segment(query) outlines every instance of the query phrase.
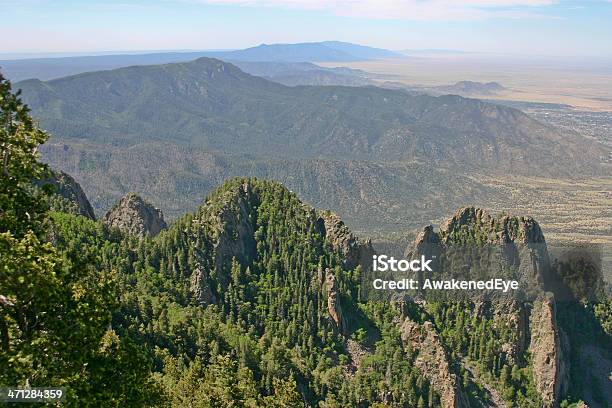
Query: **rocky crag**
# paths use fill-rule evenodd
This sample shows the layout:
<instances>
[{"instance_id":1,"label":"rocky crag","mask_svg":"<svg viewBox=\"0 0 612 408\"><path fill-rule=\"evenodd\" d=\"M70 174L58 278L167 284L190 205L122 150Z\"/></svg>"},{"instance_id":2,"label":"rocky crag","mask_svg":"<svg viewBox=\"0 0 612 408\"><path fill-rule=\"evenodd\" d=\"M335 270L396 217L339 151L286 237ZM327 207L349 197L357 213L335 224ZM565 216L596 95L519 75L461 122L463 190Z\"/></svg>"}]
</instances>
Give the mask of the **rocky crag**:
<instances>
[{"instance_id":1,"label":"rocky crag","mask_svg":"<svg viewBox=\"0 0 612 408\"><path fill-rule=\"evenodd\" d=\"M556 306L553 296L534 303L530 321L531 337L529 350L532 355L534 379L538 390L542 396L543 401L546 407L554 407L558 405L562 396L566 393L569 380L569 346L566 334L561 329L558 325L556 315Z\"/></svg>"},{"instance_id":2,"label":"rocky crag","mask_svg":"<svg viewBox=\"0 0 612 408\"><path fill-rule=\"evenodd\" d=\"M460 385L459 381L451 366L452 363L442 342L431 321L427 321L422 324L418 323L407 317L402 324L400 329L402 341L416 353L414 364L424 373L440 396L440 402L443 408L454 408L469 407L469 404Z\"/></svg>"},{"instance_id":3,"label":"rocky crag","mask_svg":"<svg viewBox=\"0 0 612 408\"><path fill-rule=\"evenodd\" d=\"M62 171L53 171L50 177L46 179L38 181L36 184L41 187L48 186L52 188L54 195L51 196L50 201L51 208L56 211L61 211L84 216L95 221L95 216L94 211L87 197L79 184L73 177Z\"/></svg>"},{"instance_id":4,"label":"rocky crag","mask_svg":"<svg viewBox=\"0 0 612 408\"><path fill-rule=\"evenodd\" d=\"M103 218L103 222L108 226L115 227L128 234L143 237L147 236L152 237L158 235L161 231L167 227L161 211L134 193L128 193L114 206L109 210Z\"/></svg>"},{"instance_id":5,"label":"rocky crag","mask_svg":"<svg viewBox=\"0 0 612 408\"><path fill-rule=\"evenodd\" d=\"M344 269L353 269L359 265L363 268L369 268L371 264L372 256L375 252L370 239L363 242L353 234L340 218L334 213L330 211L320 211L318 223L319 221L320 230L325 234L326 238L331 245L334 251L339 251L344 257Z\"/></svg>"},{"instance_id":6,"label":"rocky crag","mask_svg":"<svg viewBox=\"0 0 612 408\"><path fill-rule=\"evenodd\" d=\"M472 312L476 318L488 317L499 327L503 326L512 333L501 347L508 362L514 365L525 361L526 351L531 355L531 368L535 384L545 407L557 407L566 392L569 379L569 345L565 334L558 324L555 311L556 307L554 294L545 291L552 286L551 266L544 236L538 223L531 217L492 216L482 209L466 206L442 224L437 233L432 226L425 227L406 251L406 256L414 257L422 253L437 254L454 246L470 248L491 245L499 247L501 254L498 260L499 270L488 270L489 277L505 276L507 266L512 266L520 282L532 290L528 295L532 296L532 302L526 303L511 299L489 302L482 300L474 300ZM410 334L414 332L414 323L405 323L402 327L403 337L422 350L424 343L430 349L435 349L434 337L421 336L417 342ZM453 381L441 381L436 379L441 394L446 396L444 406L453 407L461 406L457 399ZM453 270L445 272L457 273Z\"/></svg>"}]
</instances>

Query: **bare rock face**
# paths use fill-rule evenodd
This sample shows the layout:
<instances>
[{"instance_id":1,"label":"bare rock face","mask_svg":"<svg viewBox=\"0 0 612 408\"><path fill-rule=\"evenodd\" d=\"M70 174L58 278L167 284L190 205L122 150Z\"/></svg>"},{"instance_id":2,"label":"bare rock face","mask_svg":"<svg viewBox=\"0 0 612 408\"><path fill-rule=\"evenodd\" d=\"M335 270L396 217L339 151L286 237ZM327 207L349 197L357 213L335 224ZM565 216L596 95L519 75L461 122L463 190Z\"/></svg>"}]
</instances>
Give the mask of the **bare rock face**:
<instances>
[{"instance_id":1,"label":"bare rock face","mask_svg":"<svg viewBox=\"0 0 612 408\"><path fill-rule=\"evenodd\" d=\"M212 222L216 237L213 244L213 253L217 268L230 263L234 257L242 264L249 264L256 255L256 242L254 238L254 225L251 214L258 203L250 185L245 182L240 189L227 198L221 206L212 216ZM222 282L226 283L227 277L223 270L217 270L217 275Z\"/></svg>"},{"instance_id":2,"label":"bare rock face","mask_svg":"<svg viewBox=\"0 0 612 408\"><path fill-rule=\"evenodd\" d=\"M372 256L375 252L370 241L362 242L356 237L337 215L329 211L322 211L320 214L320 224L327 239L332 246L333 250L342 253L345 259L344 264L344 268L350 270L360 265L364 268L368 268L371 264Z\"/></svg>"},{"instance_id":3,"label":"bare rock face","mask_svg":"<svg viewBox=\"0 0 612 408\"><path fill-rule=\"evenodd\" d=\"M567 338L557 324L556 317L556 309L554 298L550 297L534 303L531 315L531 341L529 349L533 360L533 368L535 384L543 399L545 407L557 407L567 389L569 378L569 364L565 356L569 354Z\"/></svg>"},{"instance_id":4,"label":"bare rock face","mask_svg":"<svg viewBox=\"0 0 612 408\"><path fill-rule=\"evenodd\" d=\"M206 278L207 275L204 269L200 265L199 264L193 272L192 272L190 289L194 297L198 304L202 305L206 305L211 304L216 302L216 299Z\"/></svg>"},{"instance_id":5,"label":"bare rock face","mask_svg":"<svg viewBox=\"0 0 612 408\"><path fill-rule=\"evenodd\" d=\"M117 228L126 233L141 237L148 236L152 237L157 235L159 232L167 227L161 211L134 193L128 193L105 215L103 220L105 224Z\"/></svg>"},{"instance_id":6,"label":"bare rock face","mask_svg":"<svg viewBox=\"0 0 612 408\"><path fill-rule=\"evenodd\" d=\"M431 322L426 322L422 324L415 322L409 318L406 318L400 328L401 336L402 340L406 346L411 348L417 355L414 362L415 366L426 376L436 391L440 396L440 401L443 408L457 408L470 406L460 387L457 377L451 370L449 359L436 330Z\"/></svg>"},{"instance_id":7,"label":"bare rock face","mask_svg":"<svg viewBox=\"0 0 612 408\"><path fill-rule=\"evenodd\" d=\"M328 313L338 329L342 333L346 333L347 331L346 323L340 302L338 283L332 271L326 269L326 276L325 281L327 296Z\"/></svg>"},{"instance_id":8,"label":"bare rock face","mask_svg":"<svg viewBox=\"0 0 612 408\"><path fill-rule=\"evenodd\" d=\"M65 172L59 171L53 171L52 176L47 179L38 181L36 184L40 186L51 185L54 189L54 193L61 198L61 203L55 203L52 199L52 209L59 211L63 211L77 214L95 220L95 216L94 211L91 205L81 187L77 181ZM57 204L60 208L54 208Z\"/></svg>"},{"instance_id":9,"label":"bare rock face","mask_svg":"<svg viewBox=\"0 0 612 408\"><path fill-rule=\"evenodd\" d=\"M217 299L211 285L211 281L216 281L226 287L230 281L230 271L227 269L234 259L244 266L251 263L256 254L256 242L254 236L254 212L259 200L254 192L251 184L246 182L237 188L215 198L214 202L207 202L193 222L197 229L203 229L210 240L202 249L209 253L211 258L195 254L197 265L192 273L190 290L197 302L203 305L215 303Z\"/></svg>"}]
</instances>

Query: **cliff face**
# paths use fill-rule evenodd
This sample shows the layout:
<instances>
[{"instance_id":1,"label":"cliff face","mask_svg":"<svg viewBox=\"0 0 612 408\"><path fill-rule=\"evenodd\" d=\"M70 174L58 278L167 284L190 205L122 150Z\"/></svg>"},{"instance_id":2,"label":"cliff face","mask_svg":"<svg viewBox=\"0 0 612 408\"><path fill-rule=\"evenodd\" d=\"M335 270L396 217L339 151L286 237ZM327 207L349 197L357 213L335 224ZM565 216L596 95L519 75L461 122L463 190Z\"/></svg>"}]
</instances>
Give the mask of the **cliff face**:
<instances>
[{"instance_id":1,"label":"cliff face","mask_svg":"<svg viewBox=\"0 0 612 408\"><path fill-rule=\"evenodd\" d=\"M328 211L322 211L319 215L319 225L326 238L331 245L334 251L338 251L344 256L345 260L343 265L345 269L353 269L359 265L363 268L369 268L372 261L372 256L375 252L370 241L361 242L350 230L338 216L332 212Z\"/></svg>"},{"instance_id":2,"label":"cliff face","mask_svg":"<svg viewBox=\"0 0 612 408\"><path fill-rule=\"evenodd\" d=\"M543 293L554 285L550 261L545 239L539 224L531 217L492 216L482 209L466 206L441 225L439 232L434 231L433 226L427 226L420 232L412 245L407 248L406 255L413 257L424 252L430 256L449 248L466 247L470 249L491 246L498 249L496 262L488 263L488 277L502 277L510 265L515 272L516 277L526 290L526 294L535 300L532 305L513 299L486 301L482 299L472 299L475 318L490 318L494 325L507 328L511 334L500 347L509 364L520 364L528 350L532 357L532 370L537 389L546 407L557 407L566 392L569 379L569 347L567 338L558 326L554 296L543 297ZM414 333L413 324L403 323L402 333ZM441 367L446 364L442 355L437 354ZM448 392L453 387L446 385L447 395L454 395ZM415 338L406 334L405 338ZM447 403L451 404L451 399L447 398Z\"/></svg>"},{"instance_id":3,"label":"cliff face","mask_svg":"<svg viewBox=\"0 0 612 408\"><path fill-rule=\"evenodd\" d=\"M89 201L78 182L68 174L61 171L54 171L51 177L47 179L38 181L36 184L40 186L51 185L58 200L51 199L51 208L57 211L62 211L84 216L95 221L95 216L94 211Z\"/></svg>"},{"instance_id":4,"label":"cliff face","mask_svg":"<svg viewBox=\"0 0 612 408\"><path fill-rule=\"evenodd\" d=\"M346 322L340 301L339 289L337 281L332 271L326 270L325 285L327 296L327 302L328 312L335 325L341 333L347 333L347 326Z\"/></svg>"},{"instance_id":5,"label":"cliff face","mask_svg":"<svg viewBox=\"0 0 612 408\"><path fill-rule=\"evenodd\" d=\"M134 193L128 193L110 210L106 214L103 219L104 223L110 226L115 227L126 233L140 237L149 236L156 236L159 232L167 227L161 211Z\"/></svg>"},{"instance_id":6,"label":"cliff face","mask_svg":"<svg viewBox=\"0 0 612 408\"><path fill-rule=\"evenodd\" d=\"M190 289L196 302L201 305L206 305L214 303L218 300L212 291L210 284L207 279L209 275L206 271L201 265L197 265L193 271L191 277L191 284Z\"/></svg>"},{"instance_id":7,"label":"cliff face","mask_svg":"<svg viewBox=\"0 0 612 408\"><path fill-rule=\"evenodd\" d=\"M468 407L469 405L461 389L456 375L452 372L449 359L441 341L432 323L428 322L421 324L416 323L407 317L402 324L400 329L402 341L416 353L416 357L414 363L429 380L434 388L440 395L440 401L443 408L455 408Z\"/></svg>"},{"instance_id":8,"label":"cliff face","mask_svg":"<svg viewBox=\"0 0 612 408\"><path fill-rule=\"evenodd\" d=\"M541 395L546 407L556 407L567 389L569 378L569 364L568 360L569 346L566 336L558 326L556 316L556 306L553 297L542 300L534 303L530 321L531 333L531 340L529 350L532 357L534 378L536 386Z\"/></svg>"},{"instance_id":9,"label":"cliff face","mask_svg":"<svg viewBox=\"0 0 612 408\"><path fill-rule=\"evenodd\" d=\"M256 243L254 238L255 228L255 221L253 211L259 200L249 184L245 183L224 200L216 212L212 213L209 220L214 229L213 252L217 275L223 283L227 283L227 277L221 267L230 263L234 258L245 266L250 263L256 255Z\"/></svg>"}]
</instances>

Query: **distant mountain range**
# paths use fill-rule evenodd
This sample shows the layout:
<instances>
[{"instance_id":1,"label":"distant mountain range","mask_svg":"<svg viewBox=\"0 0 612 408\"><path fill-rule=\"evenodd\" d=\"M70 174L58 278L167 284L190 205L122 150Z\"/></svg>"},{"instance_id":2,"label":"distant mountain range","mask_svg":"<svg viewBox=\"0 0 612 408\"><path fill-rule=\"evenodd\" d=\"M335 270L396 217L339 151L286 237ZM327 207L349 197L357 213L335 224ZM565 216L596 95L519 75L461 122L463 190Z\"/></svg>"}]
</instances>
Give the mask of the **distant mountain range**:
<instances>
[{"instance_id":1,"label":"distant mountain range","mask_svg":"<svg viewBox=\"0 0 612 408\"><path fill-rule=\"evenodd\" d=\"M597 171L600 159L608 151L598 143L575 134L561 134L514 109L456 96L436 97L374 87L305 86L289 87L244 73L237 66L214 59L202 58L192 62L127 68L89 73L48 81L28 80L15 84L43 126L55 135L43 151L47 161L81 180L98 213L128 191L136 191L165 205L164 211L171 218L198 205L205 194L226 177L243 175L278 179L317 206L334 208L359 228L395 228L399 222L423 222L406 216L415 210L428 219L490 193L472 177L478 171L539 175ZM424 203L440 201L434 209Z\"/></svg>"},{"instance_id":2,"label":"distant mountain range","mask_svg":"<svg viewBox=\"0 0 612 408\"><path fill-rule=\"evenodd\" d=\"M262 44L258 46L241 50L226 52L212 56L217 58L241 61L269 61L292 62L344 62L374 59L395 58L401 57L400 54L387 50L348 43L335 41L291 44Z\"/></svg>"},{"instance_id":3,"label":"distant mountain range","mask_svg":"<svg viewBox=\"0 0 612 408\"><path fill-rule=\"evenodd\" d=\"M369 78L372 75L364 71L345 67L336 67L332 68L324 67L308 62L299 62L243 61L230 61L243 71L249 74L262 77L288 86L307 85L328 85L357 86L376 85L377 83Z\"/></svg>"},{"instance_id":4,"label":"distant mountain range","mask_svg":"<svg viewBox=\"0 0 612 408\"><path fill-rule=\"evenodd\" d=\"M297 62L340 62L403 57L402 55L388 50L335 41L291 44L265 44L241 50L225 51L165 52L148 53L150 54L79 56L56 58L37 58L13 60L0 60L0 68L5 76L14 81L32 78L47 80L86 72L113 69L123 67L139 65L150 65L191 61L201 57L212 57L230 61L252 61Z\"/></svg>"}]
</instances>

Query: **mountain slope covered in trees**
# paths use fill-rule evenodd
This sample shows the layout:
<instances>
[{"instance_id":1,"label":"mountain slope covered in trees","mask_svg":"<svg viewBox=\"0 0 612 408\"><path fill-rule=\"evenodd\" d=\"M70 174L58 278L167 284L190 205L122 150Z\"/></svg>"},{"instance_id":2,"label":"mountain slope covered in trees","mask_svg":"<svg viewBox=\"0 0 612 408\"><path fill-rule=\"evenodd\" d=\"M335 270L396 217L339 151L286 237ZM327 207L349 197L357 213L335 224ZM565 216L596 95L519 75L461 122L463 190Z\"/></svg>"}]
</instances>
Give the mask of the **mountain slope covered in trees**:
<instances>
[{"instance_id":1,"label":"mountain slope covered in trees","mask_svg":"<svg viewBox=\"0 0 612 408\"><path fill-rule=\"evenodd\" d=\"M12 386L60 386L66 388L65 406L254 407L447 407L452 408L492 406L500 401L511 407L553 407L586 400L594 407L606 406L610 394L605 382L611 360L609 300L577 296L567 308L556 301L556 293L527 302L489 303L473 299L465 302L399 297L387 302L363 298L364 277L375 248L354 236L335 214L315 210L278 182L246 178L231 179L210 193L196 212L184 216L154 237L126 234L91 218L86 199L72 179L52 183L36 182L52 176L36 154L48 135L38 127L7 81L0 78L1 137L0 220L0 383ZM518 256L509 258L525 280L539 286L552 276L585 289L581 277L597 278L587 263L551 263L540 226L529 217L491 216L479 209L465 207L435 232L427 226L407 252L415 255L426 243L451 247L468 243L476 249L492 243L502 243ZM599 357L599 366L593 370L581 356L585 350ZM62 201L53 196L56 185ZM466 273L461 264L457 274Z\"/></svg>"},{"instance_id":2,"label":"mountain slope covered in trees","mask_svg":"<svg viewBox=\"0 0 612 408\"><path fill-rule=\"evenodd\" d=\"M360 298L370 252L368 244L354 237L334 215L314 211L277 182L238 178L227 182L208 196L197 212L184 217L154 239L123 236L119 241L116 234L76 215L53 214L57 247L79 247L99 253L98 269L118 271L119 308L114 310L112 328L119 337L138 344L151 363L154 396L172 405L223 406L240 401L247 406L354 406L380 406L467 407L491 406L490 390L497 390L508 407L556 406L563 400L575 401L586 396L592 407L605 406L606 385L579 385L584 373L569 348L593 347L605 356L611 351L610 337L602 328L610 318L600 312L607 303L592 303L586 308L544 299L532 302L433 301L413 303L409 298L398 297L393 301L375 301ZM466 208L450 219L438 234L426 228L410 249L427 242L442 242L448 246L476 241L493 232L520 249L519 269L526 279L548 279L550 271L542 233L534 219L513 217L493 218L482 210ZM528 251L540 251L536 265Z\"/></svg>"},{"instance_id":3,"label":"mountain slope covered in trees","mask_svg":"<svg viewBox=\"0 0 612 408\"><path fill-rule=\"evenodd\" d=\"M42 124L62 138L83 138L90 141L128 146L147 140L165 141L201 149L270 156L270 152L292 157L338 156L348 158L388 161L419 161L443 166L505 168L523 172L563 170L558 161L565 160L570 167L598 164L604 148L576 135L561 135L517 110L454 96L434 97L372 87L287 87L245 74L234 66L217 60L203 58L189 63L124 68L116 70L81 74L44 83L34 80L19 83L26 101Z\"/></svg>"},{"instance_id":4,"label":"mountain slope covered in trees","mask_svg":"<svg viewBox=\"0 0 612 408\"><path fill-rule=\"evenodd\" d=\"M243 73L231 64L205 58L192 62L88 73L46 82L32 80L19 83L37 118L56 135L42 151L50 165L68 172L82 182L99 216L117 199L132 190L150 199L161 198L159 206L172 218L197 207L201 192L209 192L225 179L235 176L253 176L279 179L313 205L336 208L351 224L362 230L400 231L392 226L414 211L420 223L437 218L464 204L508 201L504 196L479 182L478 173L541 176L604 175L608 171L599 165L608 151L593 141L574 134L561 134L519 111L457 96L434 97L372 87L288 87ZM428 206L427 202L440 202L442 207Z\"/></svg>"}]
</instances>

